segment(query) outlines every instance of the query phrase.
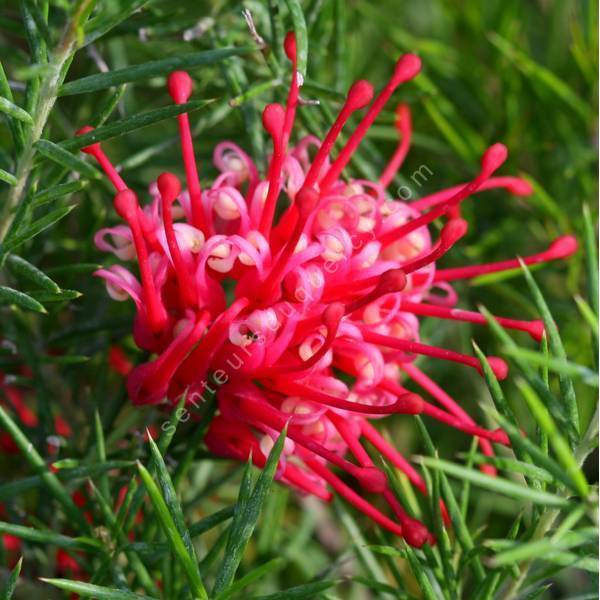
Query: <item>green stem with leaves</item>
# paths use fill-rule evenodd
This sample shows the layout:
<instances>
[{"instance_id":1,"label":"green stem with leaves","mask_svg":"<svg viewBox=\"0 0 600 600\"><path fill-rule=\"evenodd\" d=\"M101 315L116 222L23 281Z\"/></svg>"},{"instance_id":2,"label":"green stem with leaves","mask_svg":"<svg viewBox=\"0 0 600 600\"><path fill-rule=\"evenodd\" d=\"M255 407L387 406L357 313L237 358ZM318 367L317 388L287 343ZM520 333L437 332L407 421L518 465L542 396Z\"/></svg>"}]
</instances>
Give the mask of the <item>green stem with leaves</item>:
<instances>
[{"instance_id":1,"label":"green stem with leaves","mask_svg":"<svg viewBox=\"0 0 600 600\"><path fill-rule=\"evenodd\" d=\"M41 138L53 107L57 99L59 90L66 75L70 61L80 42L80 28L89 15L94 5L97 0L82 0L77 7L70 22L66 25L62 38L53 52L49 65L49 74L44 76L38 98L36 108L32 117L32 123L28 128L22 153L18 161L15 175L16 183L12 188L0 215L0 244L3 242L13 223L16 208L23 200L27 192L27 184L33 165L33 161L35 154L35 145Z\"/></svg>"}]
</instances>

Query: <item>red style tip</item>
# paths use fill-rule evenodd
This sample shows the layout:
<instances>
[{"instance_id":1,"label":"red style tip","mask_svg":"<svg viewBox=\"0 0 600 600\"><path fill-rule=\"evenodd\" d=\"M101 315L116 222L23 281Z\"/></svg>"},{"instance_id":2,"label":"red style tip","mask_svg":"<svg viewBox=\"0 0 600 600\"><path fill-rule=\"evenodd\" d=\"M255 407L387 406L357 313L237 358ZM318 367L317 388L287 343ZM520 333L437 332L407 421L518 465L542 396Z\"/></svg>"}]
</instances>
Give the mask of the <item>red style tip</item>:
<instances>
[{"instance_id":1,"label":"red style tip","mask_svg":"<svg viewBox=\"0 0 600 600\"><path fill-rule=\"evenodd\" d=\"M90 126L91 125L87 125L80 128L80 129L76 131L76 135L82 135L90 132L94 130L94 127Z\"/></svg>"},{"instance_id":2,"label":"red style tip","mask_svg":"<svg viewBox=\"0 0 600 600\"><path fill-rule=\"evenodd\" d=\"M386 475L375 467L363 467L356 471L356 477L362 486L369 492L379 494L386 490L388 484Z\"/></svg>"},{"instance_id":3,"label":"red style tip","mask_svg":"<svg viewBox=\"0 0 600 600\"><path fill-rule=\"evenodd\" d=\"M129 222L136 219L137 215L138 203L135 193L130 189L126 189L117 193L113 201L114 207L118 215L125 220Z\"/></svg>"},{"instance_id":4,"label":"red style tip","mask_svg":"<svg viewBox=\"0 0 600 600\"><path fill-rule=\"evenodd\" d=\"M528 196L533 194L533 188L531 184L527 181L523 179L514 178L507 187L507 190L512 194L516 196Z\"/></svg>"},{"instance_id":5,"label":"red style tip","mask_svg":"<svg viewBox=\"0 0 600 600\"><path fill-rule=\"evenodd\" d=\"M179 195L181 191L181 185L178 179L173 173L165 172L160 175L157 180L157 185L160 193L163 199L168 202L173 202Z\"/></svg>"},{"instance_id":6,"label":"red style tip","mask_svg":"<svg viewBox=\"0 0 600 600\"><path fill-rule=\"evenodd\" d=\"M578 243L576 238L571 235L566 235L558 238L551 243L548 249L548 258L557 259L567 258L576 252L578 248Z\"/></svg>"},{"instance_id":7,"label":"red style tip","mask_svg":"<svg viewBox=\"0 0 600 600\"><path fill-rule=\"evenodd\" d=\"M108 364L114 371L121 375L126 376L133 370L134 366L128 358L123 350L118 346L113 345L109 347L108 360Z\"/></svg>"},{"instance_id":8,"label":"red style tip","mask_svg":"<svg viewBox=\"0 0 600 600\"><path fill-rule=\"evenodd\" d=\"M297 51L296 38L295 34L292 30L286 34L284 42L284 50L287 57L292 62L296 60Z\"/></svg>"},{"instance_id":9,"label":"red style tip","mask_svg":"<svg viewBox=\"0 0 600 600\"><path fill-rule=\"evenodd\" d=\"M508 155L508 151L505 145L501 143L496 143L489 147L485 152L481 160L482 176L489 177L506 161Z\"/></svg>"},{"instance_id":10,"label":"red style tip","mask_svg":"<svg viewBox=\"0 0 600 600\"><path fill-rule=\"evenodd\" d=\"M507 377L509 368L506 362L500 357L490 356L487 360L494 374L498 380L503 380ZM477 369L482 376L483 374L483 370L480 364Z\"/></svg>"},{"instance_id":11,"label":"red style tip","mask_svg":"<svg viewBox=\"0 0 600 600\"><path fill-rule=\"evenodd\" d=\"M302 187L298 192L295 198L295 202L300 218L300 222L303 223L317 206L319 199L319 194L314 188L306 187Z\"/></svg>"},{"instance_id":12,"label":"red style tip","mask_svg":"<svg viewBox=\"0 0 600 600\"><path fill-rule=\"evenodd\" d=\"M263 126L272 138L278 139L282 132L285 119L285 109L279 104L273 103L267 105L263 111L262 118Z\"/></svg>"},{"instance_id":13,"label":"red style tip","mask_svg":"<svg viewBox=\"0 0 600 600\"><path fill-rule=\"evenodd\" d=\"M497 475L497 469L492 465L488 464L484 464L480 466L480 471L486 475L490 476L491 477L496 477Z\"/></svg>"},{"instance_id":14,"label":"red style tip","mask_svg":"<svg viewBox=\"0 0 600 600\"><path fill-rule=\"evenodd\" d=\"M443 227L441 234L441 236L447 244L453 244L462 238L468 232L468 225L467 221L461 218L454 218L447 222Z\"/></svg>"},{"instance_id":15,"label":"red style tip","mask_svg":"<svg viewBox=\"0 0 600 600\"><path fill-rule=\"evenodd\" d=\"M169 94L176 104L182 104L187 102L192 93L193 82L188 73L184 71L175 71L170 74L168 78L167 86Z\"/></svg>"},{"instance_id":16,"label":"red style tip","mask_svg":"<svg viewBox=\"0 0 600 600\"><path fill-rule=\"evenodd\" d=\"M491 441L507 446L510 445L510 440L508 435L502 428L498 428L493 431L493 440L491 437Z\"/></svg>"},{"instance_id":17,"label":"red style tip","mask_svg":"<svg viewBox=\"0 0 600 600\"><path fill-rule=\"evenodd\" d=\"M85 147L81 148L81 152L92 155L96 155L100 150L100 143L96 142ZM77 136L86 134L94 130L94 127L87 125L79 129L76 133Z\"/></svg>"},{"instance_id":18,"label":"red style tip","mask_svg":"<svg viewBox=\"0 0 600 600\"><path fill-rule=\"evenodd\" d=\"M323 322L329 329L331 325L338 325L345 313L345 307L343 303L339 302L333 302L327 306L323 314Z\"/></svg>"},{"instance_id":19,"label":"red style tip","mask_svg":"<svg viewBox=\"0 0 600 600\"><path fill-rule=\"evenodd\" d=\"M358 110L368 105L371 101L374 95L374 88L367 80L359 80L352 85L348 92L346 105L350 111Z\"/></svg>"},{"instance_id":20,"label":"red style tip","mask_svg":"<svg viewBox=\"0 0 600 600\"><path fill-rule=\"evenodd\" d=\"M435 539L424 525L415 519L405 517L402 521L403 531L402 536L409 545L416 548L420 548L427 543L431 544L435 544Z\"/></svg>"},{"instance_id":21,"label":"red style tip","mask_svg":"<svg viewBox=\"0 0 600 600\"><path fill-rule=\"evenodd\" d=\"M396 64L392 81L397 85L412 79L421 71L421 61L419 57L413 54L405 54L399 58Z\"/></svg>"},{"instance_id":22,"label":"red style tip","mask_svg":"<svg viewBox=\"0 0 600 600\"><path fill-rule=\"evenodd\" d=\"M406 286L407 280L405 272L399 268L397 269L391 269L385 272L381 275L376 289L379 295L398 292L402 291Z\"/></svg>"},{"instance_id":23,"label":"red style tip","mask_svg":"<svg viewBox=\"0 0 600 600\"><path fill-rule=\"evenodd\" d=\"M423 412L424 404L424 400L420 395L413 393L407 393L399 397L394 405L400 414L420 414Z\"/></svg>"},{"instance_id":24,"label":"red style tip","mask_svg":"<svg viewBox=\"0 0 600 600\"><path fill-rule=\"evenodd\" d=\"M540 342L542 339L545 332L545 326L543 320L534 320L529 323L528 332L529 334L535 341Z\"/></svg>"}]
</instances>

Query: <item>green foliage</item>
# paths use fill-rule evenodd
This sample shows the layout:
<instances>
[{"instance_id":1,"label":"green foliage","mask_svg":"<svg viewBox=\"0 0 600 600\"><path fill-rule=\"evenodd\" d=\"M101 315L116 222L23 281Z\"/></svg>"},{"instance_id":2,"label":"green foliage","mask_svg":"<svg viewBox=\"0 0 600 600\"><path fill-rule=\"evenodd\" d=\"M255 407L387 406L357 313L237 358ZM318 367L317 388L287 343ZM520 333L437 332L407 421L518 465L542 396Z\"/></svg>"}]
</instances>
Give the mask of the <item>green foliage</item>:
<instances>
[{"instance_id":1,"label":"green foliage","mask_svg":"<svg viewBox=\"0 0 600 600\"><path fill-rule=\"evenodd\" d=\"M251 598L263 599L395 597L436 600L594 597L597 576L598 298L596 128L598 32L597 4L591 0L515 1L380 0L288 0L176 3L158 0L6 0L0 10L0 373L30 396L37 421L22 423L8 397L0 396L0 429L20 450L15 456L0 454L0 535L20 538L19 560L0 546L0 557L17 565L1 572L0 598L85 597L120 599ZM396 497L436 532L437 545L417 550L381 531L339 501L329 507L296 497L272 482L285 437L282 433L260 475L209 455L201 442L214 408L212 401L190 416L130 406L122 378L108 368L108 348L117 343L133 356L130 309L109 300L92 273L103 260L91 241L98 227L113 224L111 193L97 169L78 150L100 140L132 188L142 191L163 169L181 173L174 116L189 111L196 137L202 179L211 178L210 156L217 141L232 138L264 165L267 150L259 116L264 103L284 100L289 72L281 47L286 30L296 31L304 99L320 101L299 107L299 134L325 132L352 81L364 77L381 87L401 51L418 52L426 68L421 77L397 96L412 106L415 144L395 185L408 187L415 198L469 178L483 148L501 140L510 148L509 170L525 172L535 191L527 200L491 192L464 206L472 231L444 265L487 262L538 251L559 233L575 233L582 249L566 264L493 274L459 286L462 307L480 306L490 325L476 328L424 318L422 339L470 352L472 339L485 376L477 381L465 370L429 361L424 369L470 410L506 431L512 444L490 460L457 431L406 417L385 420L387 431L404 453L416 455L429 496L416 498L404 475L384 464ZM353 175L377 178L396 144L393 106L387 107L351 162ZM493 319L493 314L544 319L547 335L539 348L520 334L510 335ZM192 70L195 92L188 104L172 106L164 87L166 74L181 67ZM484 356L493 350L511 361L511 377L500 384ZM407 175L426 165L434 175L419 185ZM264 46L249 32L241 9L249 9ZM494 478L477 469L484 462L499 470ZM440 501L446 506L452 525L444 528ZM72 434L61 434L58 418L68 421ZM88 123L97 129L78 137L74 132ZM90 575L89 581L78 581L77 569ZM59 561L65 552L72 558L67 567Z\"/></svg>"}]
</instances>

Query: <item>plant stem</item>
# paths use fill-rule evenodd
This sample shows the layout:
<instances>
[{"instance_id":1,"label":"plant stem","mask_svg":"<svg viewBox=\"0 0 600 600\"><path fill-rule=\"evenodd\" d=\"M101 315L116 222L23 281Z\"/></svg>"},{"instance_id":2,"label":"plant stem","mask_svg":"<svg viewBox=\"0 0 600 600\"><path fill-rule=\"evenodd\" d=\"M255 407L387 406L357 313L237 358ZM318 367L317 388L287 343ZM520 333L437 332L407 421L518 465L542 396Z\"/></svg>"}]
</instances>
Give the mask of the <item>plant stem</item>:
<instances>
[{"instance_id":1,"label":"plant stem","mask_svg":"<svg viewBox=\"0 0 600 600\"><path fill-rule=\"evenodd\" d=\"M25 140L23 150L17 164L15 176L17 180L16 185L11 188L9 195L0 215L0 243L1 245L11 226L16 214L15 210L27 193L27 181L32 168L36 142L41 138L50 114L58 96L59 89L66 75L67 67L77 43L80 20L88 16L92 6L96 0L83 0L71 20L67 25L60 41L53 53L50 62L50 73L44 77L33 116L33 121Z\"/></svg>"}]
</instances>

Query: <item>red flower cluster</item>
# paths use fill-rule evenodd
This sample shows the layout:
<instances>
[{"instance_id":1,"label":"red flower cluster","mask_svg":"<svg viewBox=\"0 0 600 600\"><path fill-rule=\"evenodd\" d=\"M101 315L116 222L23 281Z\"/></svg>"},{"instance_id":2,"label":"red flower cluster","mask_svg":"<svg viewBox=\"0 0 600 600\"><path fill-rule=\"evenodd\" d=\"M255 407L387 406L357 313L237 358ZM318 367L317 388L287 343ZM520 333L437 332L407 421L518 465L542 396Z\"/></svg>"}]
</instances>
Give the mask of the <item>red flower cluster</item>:
<instances>
[{"instance_id":1,"label":"red flower cluster","mask_svg":"<svg viewBox=\"0 0 600 600\"><path fill-rule=\"evenodd\" d=\"M439 270L436 263L466 234L468 225L461 215L460 204L475 193L499 187L519 196L532 193L526 180L494 175L508 156L503 144L493 144L482 157L480 171L473 180L409 203L390 198L386 191L407 154L412 133L409 108L401 104L397 110L400 144L378 182L342 177L342 173L367 132L396 89L419 74L421 62L414 54L401 55L388 82L376 96L369 81L357 81L350 89L337 118L322 142L312 135L290 145L302 79L297 70L295 37L288 33L284 47L293 69L286 107L270 103L263 112L263 124L274 146L264 179L249 156L231 141L218 144L213 154L218 177L201 190L187 113L178 116L187 189L183 191L177 176L164 172L149 188L151 202L143 207L96 142L82 150L97 159L116 189L114 208L125 223L100 230L95 237L98 248L112 252L123 261L137 261L139 278L119 264L97 271L114 299L132 298L138 310L133 329L136 345L155 356L128 374L128 391L135 404L175 402L185 390L192 405L216 392L219 412L210 425L205 442L214 453L263 465L275 439L287 424L288 432L277 475L283 482L327 500L334 490L382 526L418 547L433 539L424 525L408 516L390 489L385 474L374 465L363 444L366 439L425 493L425 484L415 469L378 433L371 420L391 414L424 414L479 439L483 452L491 456L493 443L508 444L504 431L480 428L458 403L414 365L414 357L423 355L482 370L476 358L419 341L419 316L486 324L482 314L455 308L458 299L450 282L519 267L517 260ZM577 249L575 238L568 236L557 239L547 250L524 259L528 265L566 257ZM186 72L173 72L168 79L168 92L176 104L186 103L192 92L192 80ZM384 514L332 471L332 465L353 478L368 493L381 495L392 514ZM538 341L544 332L542 322L498 318L503 327L524 331ZM333 149L350 116L364 110L362 119L334 157ZM435 404L404 388L400 381L410 379L435 400ZM491 368L501 380L508 368L500 358L490 357ZM428 225L437 220L444 222L437 239L432 240Z\"/></svg>"}]
</instances>

